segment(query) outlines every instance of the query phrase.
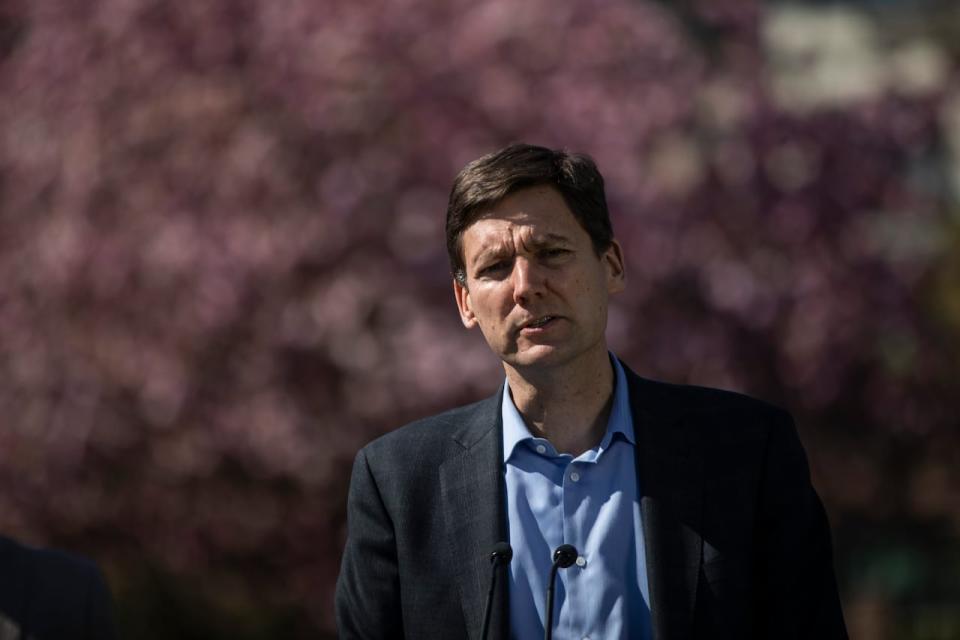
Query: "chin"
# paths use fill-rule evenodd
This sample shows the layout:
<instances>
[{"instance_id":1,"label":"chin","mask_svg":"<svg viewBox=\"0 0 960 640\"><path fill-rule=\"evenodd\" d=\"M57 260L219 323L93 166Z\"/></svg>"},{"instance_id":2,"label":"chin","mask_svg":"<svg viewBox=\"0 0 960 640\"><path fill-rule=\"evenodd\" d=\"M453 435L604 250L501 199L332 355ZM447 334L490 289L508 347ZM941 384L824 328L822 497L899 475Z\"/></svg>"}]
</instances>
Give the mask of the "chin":
<instances>
[{"instance_id":1,"label":"chin","mask_svg":"<svg viewBox=\"0 0 960 640\"><path fill-rule=\"evenodd\" d=\"M561 349L554 345L535 345L512 354L508 357L503 358L504 362L515 367L526 367L553 366L562 364L569 360L569 354L563 349Z\"/></svg>"}]
</instances>

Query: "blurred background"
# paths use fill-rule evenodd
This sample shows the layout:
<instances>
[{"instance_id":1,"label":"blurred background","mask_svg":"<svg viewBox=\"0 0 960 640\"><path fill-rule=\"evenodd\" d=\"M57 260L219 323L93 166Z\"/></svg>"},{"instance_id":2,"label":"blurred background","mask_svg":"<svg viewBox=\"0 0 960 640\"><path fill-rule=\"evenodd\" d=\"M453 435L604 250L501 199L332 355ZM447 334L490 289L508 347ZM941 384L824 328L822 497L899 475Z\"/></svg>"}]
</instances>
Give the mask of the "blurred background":
<instances>
[{"instance_id":1,"label":"blurred background","mask_svg":"<svg viewBox=\"0 0 960 640\"><path fill-rule=\"evenodd\" d=\"M610 314L612 348L643 376L740 390L792 409L833 525L839 579L852 638L960 639L960 74L960 9L952 0L762 3L747 0L527 0L271 0L91 0L87 2L6 0L0 3L0 530L27 543L64 548L96 558L112 584L122 636L140 638L334 638L332 594L345 532L345 499L352 456L363 443L409 420L493 393L503 374L478 333L462 330L453 301L442 233L446 199L453 176L468 160L518 140L590 153L605 174L614 224L627 256L629 284Z\"/></svg>"}]
</instances>

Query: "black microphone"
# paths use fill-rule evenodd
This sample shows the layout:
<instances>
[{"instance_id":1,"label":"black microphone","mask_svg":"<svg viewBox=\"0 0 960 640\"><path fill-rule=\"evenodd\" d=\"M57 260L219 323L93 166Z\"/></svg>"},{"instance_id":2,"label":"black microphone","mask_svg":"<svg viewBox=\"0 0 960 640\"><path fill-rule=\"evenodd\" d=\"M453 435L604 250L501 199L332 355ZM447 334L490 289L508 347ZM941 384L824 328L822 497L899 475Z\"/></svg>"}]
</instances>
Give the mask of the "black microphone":
<instances>
[{"instance_id":1,"label":"black microphone","mask_svg":"<svg viewBox=\"0 0 960 640\"><path fill-rule=\"evenodd\" d=\"M500 566L507 565L512 560L513 552L511 546L506 542L499 542L494 545L490 555L490 560L492 567L492 572L487 596L485 605L481 635L481 640L486 640L488 635L491 612L492 602L498 570Z\"/></svg>"},{"instance_id":2,"label":"black microphone","mask_svg":"<svg viewBox=\"0 0 960 640\"><path fill-rule=\"evenodd\" d=\"M552 640L553 622L554 594L554 589L557 572L559 568L568 568L575 562L579 554L576 548L569 544L562 544L556 548L553 554L553 562L551 568L546 600L546 609L545 640Z\"/></svg>"}]
</instances>

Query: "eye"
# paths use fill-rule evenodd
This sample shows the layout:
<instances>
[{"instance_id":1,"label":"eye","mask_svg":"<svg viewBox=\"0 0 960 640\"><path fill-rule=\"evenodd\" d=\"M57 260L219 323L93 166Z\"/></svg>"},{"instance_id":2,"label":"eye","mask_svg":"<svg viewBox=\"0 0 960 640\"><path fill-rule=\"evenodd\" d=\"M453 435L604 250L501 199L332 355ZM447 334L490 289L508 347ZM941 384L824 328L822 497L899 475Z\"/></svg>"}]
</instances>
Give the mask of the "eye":
<instances>
[{"instance_id":1,"label":"eye","mask_svg":"<svg viewBox=\"0 0 960 640\"><path fill-rule=\"evenodd\" d=\"M482 267L477 274L478 277L493 277L506 272L509 268L509 262L505 260L501 260Z\"/></svg>"},{"instance_id":2,"label":"eye","mask_svg":"<svg viewBox=\"0 0 960 640\"><path fill-rule=\"evenodd\" d=\"M571 252L570 250L563 248L556 247L552 248L546 249L541 252L541 257L548 259L555 259L563 256Z\"/></svg>"}]
</instances>

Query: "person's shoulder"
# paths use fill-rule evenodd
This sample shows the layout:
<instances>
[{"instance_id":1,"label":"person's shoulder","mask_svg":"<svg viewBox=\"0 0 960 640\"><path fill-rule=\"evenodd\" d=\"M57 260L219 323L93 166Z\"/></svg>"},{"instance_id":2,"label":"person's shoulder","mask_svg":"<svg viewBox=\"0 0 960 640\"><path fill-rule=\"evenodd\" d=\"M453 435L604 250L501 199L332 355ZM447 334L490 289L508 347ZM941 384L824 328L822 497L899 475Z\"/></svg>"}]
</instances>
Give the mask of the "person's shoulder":
<instances>
[{"instance_id":1,"label":"person's shoulder","mask_svg":"<svg viewBox=\"0 0 960 640\"><path fill-rule=\"evenodd\" d=\"M670 383L638 378L631 381L632 407L635 421L642 433L649 438L689 443L696 442L702 450L711 452L710 459L725 464L744 465L746 460L760 461L772 451L777 452L777 460L796 460L802 458L802 446L792 417L786 410L774 404L743 393L710 387Z\"/></svg>"},{"instance_id":2,"label":"person's shoulder","mask_svg":"<svg viewBox=\"0 0 960 640\"><path fill-rule=\"evenodd\" d=\"M482 400L450 409L438 414L418 419L382 435L363 447L362 452L368 456L376 456L388 452L396 455L408 451L422 451L432 449L445 449L450 446L468 447L471 443L496 425L499 412L501 392L499 391L493 395Z\"/></svg>"},{"instance_id":3,"label":"person's shoulder","mask_svg":"<svg viewBox=\"0 0 960 640\"><path fill-rule=\"evenodd\" d=\"M81 555L53 549L30 546L5 537L0 537L0 606L15 613L17 623L31 629L31 637L55 639L66 638L85 638L101 640L112 640L116 635L112 619L112 600L108 586L100 569L94 561Z\"/></svg>"},{"instance_id":4,"label":"person's shoulder","mask_svg":"<svg viewBox=\"0 0 960 640\"><path fill-rule=\"evenodd\" d=\"M681 410L694 412L701 411L707 412L716 411L752 411L772 415L787 413L784 409L765 400L736 391L704 386L672 383L645 379L640 379L642 385L648 388L648 393Z\"/></svg>"},{"instance_id":5,"label":"person's shoulder","mask_svg":"<svg viewBox=\"0 0 960 640\"><path fill-rule=\"evenodd\" d=\"M9 558L17 557L17 563L39 579L44 579L49 576L60 582L71 582L79 584L84 584L102 579L102 575L98 566L93 560L81 555L60 550L36 547L25 544L4 536L0 536L0 547L3 555Z\"/></svg>"},{"instance_id":6,"label":"person's shoulder","mask_svg":"<svg viewBox=\"0 0 960 640\"><path fill-rule=\"evenodd\" d=\"M34 561L41 571L46 570L62 575L72 575L80 582L99 581L101 572L97 564L91 559L81 555L56 549L43 549L37 548L32 550Z\"/></svg>"},{"instance_id":7,"label":"person's shoulder","mask_svg":"<svg viewBox=\"0 0 960 640\"><path fill-rule=\"evenodd\" d=\"M787 410L770 402L740 392L704 386L672 383L642 378L629 371L628 376L632 406L643 415L653 415L670 422L680 421L706 428L723 427L723 432L728 435L735 431L768 436L771 431L788 433L795 430L793 419Z\"/></svg>"}]
</instances>

